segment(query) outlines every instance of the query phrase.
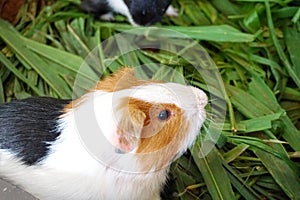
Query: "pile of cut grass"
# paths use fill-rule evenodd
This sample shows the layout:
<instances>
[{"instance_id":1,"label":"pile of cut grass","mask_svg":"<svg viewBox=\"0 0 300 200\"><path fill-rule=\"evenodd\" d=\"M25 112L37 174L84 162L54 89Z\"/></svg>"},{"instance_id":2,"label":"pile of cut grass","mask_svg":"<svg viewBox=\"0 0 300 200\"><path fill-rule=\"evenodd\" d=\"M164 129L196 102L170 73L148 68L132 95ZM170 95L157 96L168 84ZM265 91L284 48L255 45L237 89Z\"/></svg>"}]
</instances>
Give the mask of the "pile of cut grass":
<instances>
[{"instance_id":1,"label":"pile of cut grass","mask_svg":"<svg viewBox=\"0 0 300 200\"><path fill-rule=\"evenodd\" d=\"M107 52L112 48L122 51L124 46L113 47L108 44L105 48L100 46L101 42L120 32L137 29L128 24L123 16L116 16L116 22L97 22L90 16L79 11L77 0L60 0L49 2L40 8L35 0L25 4L19 13L18 22L14 27L0 19L0 103L32 96L51 96L59 98L68 98L79 95L73 93L73 87L79 72L82 77L93 78L95 71L80 70L85 57L98 45L98 62L104 65L109 65L106 73L112 72L124 65L139 66L145 64L147 70L151 71L153 76L168 77L175 81L180 82L169 69L173 69L192 84L203 89L211 94L211 104L216 106L216 111L209 116L201 135L189 152L177 160L171 167L169 188L165 190L164 199L299 199L300 183L299 177L300 171L299 161L300 153L300 55L300 9L297 5L298 1L284 0L238 0L234 1L224 0L174 0L173 5L179 9L179 17L166 18L155 26L186 35L204 47L214 61L218 70L211 72L211 79L202 77L191 63L169 51L142 49L119 57L103 56L102 52ZM209 144L208 137L216 144L206 156L201 141L205 140L205 144ZM164 36L172 41L165 49L177 49L176 40L171 33ZM192 46L186 46L182 50L189 51L190 55L197 55ZM225 123L219 124L217 118L226 113ZM149 65L147 63L155 63L170 66L168 68ZM210 59L203 58L202 68L212 66L203 64ZM142 32L143 36L147 39L147 32ZM222 100L226 101L226 107L222 106ZM218 131L218 138L214 137ZM216 128L223 127L221 131ZM215 130L212 125L217 125ZM223 97L218 96L221 92Z\"/></svg>"}]
</instances>

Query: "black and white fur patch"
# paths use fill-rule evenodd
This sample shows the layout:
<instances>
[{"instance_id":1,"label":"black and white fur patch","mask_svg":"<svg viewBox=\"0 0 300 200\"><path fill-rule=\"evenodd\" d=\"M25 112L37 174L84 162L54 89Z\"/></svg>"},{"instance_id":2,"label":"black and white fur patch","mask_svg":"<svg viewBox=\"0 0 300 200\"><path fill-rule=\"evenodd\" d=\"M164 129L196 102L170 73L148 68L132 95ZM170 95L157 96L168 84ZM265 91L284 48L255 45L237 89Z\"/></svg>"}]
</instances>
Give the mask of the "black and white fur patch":
<instances>
[{"instance_id":1,"label":"black and white fur patch","mask_svg":"<svg viewBox=\"0 0 300 200\"><path fill-rule=\"evenodd\" d=\"M129 22L133 25L137 25L148 26L153 24L161 20L166 11L169 16L177 16L177 12L174 8L170 6L172 0L81 0L81 4L80 7L83 11L94 14L97 17L104 20L114 20L112 13L118 13L123 15L127 17Z\"/></svg>"},{"instance_id":2,"label":"black and white fur patch","mask_svg":"<svg viewBox=\"0 0 300 200\"><path fill-rule=\"evenodd\" d=\"M0 149L8 151L26 164L31 165L35 164L42 160L48 153L50 144L55 141L60 134L59 130L57 128L57 119L62 113L63 107L71 101L67 100L62 100L46 97L34 97L22 100L18 100L5 104L0 105Z\"/></svg>"}]
</instances>

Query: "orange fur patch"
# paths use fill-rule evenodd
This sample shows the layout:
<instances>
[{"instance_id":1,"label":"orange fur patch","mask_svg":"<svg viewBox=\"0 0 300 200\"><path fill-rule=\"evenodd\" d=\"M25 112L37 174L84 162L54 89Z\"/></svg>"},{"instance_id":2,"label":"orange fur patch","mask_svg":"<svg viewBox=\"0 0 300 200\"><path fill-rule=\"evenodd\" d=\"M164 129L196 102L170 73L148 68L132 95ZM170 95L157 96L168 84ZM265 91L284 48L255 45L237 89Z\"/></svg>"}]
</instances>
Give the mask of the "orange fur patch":
<instances>
[{"instance_id":1,"label":"orange fur patch","mask_svg":"<svg viewBox=\"0 0 300 200\"><path fill-rule=\"evenodd\" d=\"M137 107L145 113L146 117L144 121L144 126L141 133L141 138L138 145L137 154L139 154L141 162L140 162L143 171L148 171L154 168L159 169L169 164L176 155L180 150L182 148L182 144L186 137L187 137L189 124L185 119L183 115L183 111L174 104L155 104L131 98L129 101L129 105L133 105ZM158 118L159 113L164 110L169 110L172 114L167 120L163 121Z\"/></svg>"},{"instance_id":2,"label":"orange fur patch","mask_svg":"<svg viewBox=\"0 0 300 200\"><path fill-rule=\"evenodd\" d=\"M136 86L138 86L155 82L157 81L141 80L136 78L135 76L135 72L134 68L124 67L111 75L98 82L93 90L100 90L108 92L112 92L130 88Z\"/></svg>"}]
</instances>

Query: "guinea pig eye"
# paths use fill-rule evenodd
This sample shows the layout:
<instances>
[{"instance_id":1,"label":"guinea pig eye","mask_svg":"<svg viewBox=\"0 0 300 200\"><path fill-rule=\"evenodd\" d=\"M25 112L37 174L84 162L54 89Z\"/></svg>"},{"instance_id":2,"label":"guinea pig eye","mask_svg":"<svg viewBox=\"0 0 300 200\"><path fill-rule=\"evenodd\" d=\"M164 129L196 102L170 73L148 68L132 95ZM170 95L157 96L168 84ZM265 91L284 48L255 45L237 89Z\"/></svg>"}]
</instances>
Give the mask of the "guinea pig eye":
<instances>
[{"instance_id":1,"label":"guinea pig eye","mask_svg":"<svg viewBox=\"0 0 300 200\"><path fill-rule=\"evenodd\" d=\"M162 110L158 115L158 119L162 120L163 121L167 120L170 116L171 114L172 113L168 110Z\"/></svg>"}]
</instances>

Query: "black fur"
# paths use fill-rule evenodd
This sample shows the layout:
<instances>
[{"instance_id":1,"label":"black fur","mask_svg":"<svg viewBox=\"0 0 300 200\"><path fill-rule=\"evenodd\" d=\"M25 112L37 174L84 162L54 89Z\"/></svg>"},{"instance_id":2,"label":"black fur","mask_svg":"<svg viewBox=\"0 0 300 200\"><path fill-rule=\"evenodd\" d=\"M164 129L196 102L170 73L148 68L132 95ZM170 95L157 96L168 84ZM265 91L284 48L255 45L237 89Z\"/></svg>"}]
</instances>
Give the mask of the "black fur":
<instances>
[{"instance_id":1,"label":"black fur","mask_svg":"<svg viewBox=\"0 0 300 200\"><path fill-rule=\"evenodd\" d=\"M137 24L147 26L151 25L161 20L171 2L171 0L125 0L125 2L128 7L133 19Z\"/></svg>"},{"instance_id":2,"label":"black fur","mask_svg":"<svg viewBox=\"0 0 300 200\"><path fill-rule=\"evenodd\" d=\"M34 97L22 100L18 100L8 103L0 105L0 149L6 149L12 152L26 164L31 165L35 164L42 160L47 154L49 149L48 148L51 142L55 141L60 134L56 128L58 118L62 113L63 107L71 101L69 100L60 100L48 97Z\"/></svg>"},{"instance_id":3,"label":"black fur","mask_svg":"<svg viewBox=\"0 0 300 200\"><path fill-rule=\"evenodd\" d=\"M100 17L100 16L109 12L112 11L112 8L108 5L106 0L82 0L81 3L80 7L83 11L94 14L96 17Z\"/></svg>"}]
</instances>

